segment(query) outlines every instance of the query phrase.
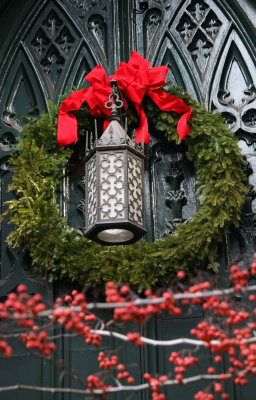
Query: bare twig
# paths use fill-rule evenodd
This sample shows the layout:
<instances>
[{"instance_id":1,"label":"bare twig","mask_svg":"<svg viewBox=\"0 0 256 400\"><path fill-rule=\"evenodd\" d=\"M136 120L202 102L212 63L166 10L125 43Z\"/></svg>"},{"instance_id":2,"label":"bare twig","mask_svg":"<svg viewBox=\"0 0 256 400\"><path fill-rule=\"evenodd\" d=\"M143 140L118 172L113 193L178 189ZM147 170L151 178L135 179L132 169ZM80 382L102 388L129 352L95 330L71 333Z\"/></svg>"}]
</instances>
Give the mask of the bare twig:
<instances>
[{"instance_id":1,"label":"bare twig","mask_svg":"<svg viewBox=\"0 0 256 400\"><path fill-rule=\"evenodd\" d=\"M229 289L221 289L209 291L204 291L197 293L181 293L173 294L173 299L176 300L190 299L203 298L214 296L228 295L236 293L234 287ZM86 306L88 310L97 309L105 309L124 308L129 306L131 302L104 303L98 302L90 303ZM131 303L136 306L140 306L152 304L153 305L162 303L167 301L164 297L160 297L156 299L142 299L138 298ZM253 286L244 287L241 292L244 293L256 291L256 285L251 285ZM52 310L50 309L39 313L39 317L48 317L52 315ZM78 312L82 309L78 306L74 307L59 307L59 309L70 309L71 311Z\"/></svg>"},{"instance_id":2,"label":"bare twig","mask_svg":"<svg viewBox=\"0 0 256 400\"><path fill-rule=\"evenodd\" d=\"M109 388L105 390L95 389L91 392L82 389L66 388L46 387L18 384L10 386L0 387L0 392L20 390L25 390L46 392L55 393L71 393L80 395L89 395L93 394L98 395L105 393L112 393L132 391L141 391L150 388L151 384L147 383L143 383L145 384L124 386L119 384L118 386ZM184 385L201 380L210 380L215 381L220 379L222 375L214 374L200 374L195 376L184 378L182 384ZM171 380L167 380L162 383L162 387L180 385L180 383L175 379ZM231 378L233 376L229 373L225 373L227 378ZM242 372L247 372L245 371L239 371Z\"/></svg>"}]
</instances>

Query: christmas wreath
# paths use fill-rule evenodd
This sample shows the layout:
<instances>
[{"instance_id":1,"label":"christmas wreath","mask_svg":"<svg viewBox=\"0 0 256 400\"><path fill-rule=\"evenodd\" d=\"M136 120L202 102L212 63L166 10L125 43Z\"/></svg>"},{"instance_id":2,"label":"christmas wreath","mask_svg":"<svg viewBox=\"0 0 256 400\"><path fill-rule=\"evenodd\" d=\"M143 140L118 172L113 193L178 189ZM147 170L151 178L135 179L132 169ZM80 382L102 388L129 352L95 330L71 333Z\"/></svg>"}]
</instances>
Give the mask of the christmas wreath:
<instances>
[{"instance_id":1,"label":"christmas wreath","mask_svg":"<svg viewBox=\"0 0 256 400\"><path fill-rule=\"evenodd\" d=\"M67 226L67 221L59 213L57 188L72 154L72 146L60 147L56 140L57 123L59 108L51 102L48 113L43 114L37 122L29 120L24 129L24 137L19 143L11 158L13 177L10 187L16 197L7 203L11 221L16 226L6 239L10 245L28 250L34 266L46 272L49 280L67 278L82 284L98 284L111 280L130 284L139 291L160 284L166 284L177 270L194 268L202 264L217 271L218 265L215 261L218 244L231 226L239 227L241 211L247 190L244 184L244 177L241 167L243 160L235 136L226 126L221 116L208 111L188 95L181 92L179 88L170 88L164 87L162 92L169 96L177 98L187 106L182 110L164 111L159 108L152 97L144 97L139 106L135 106L139 116L140 128L148 122L159 134L163 134L169 142L182 143L176 132L180 117L176 112L184 113L182 133L188 133L186 124L188 120L190 131L185 142L187 158L195 165L197 176L197 193L200 206L196 214L185 224L181 224L171 236L149 243L143 240L132 245L107 247L93 242L85 238L78 229ZM74 109L78 110L72 117L69 109L60 109L76 124L78 120L78 130L81 137L85 130L92 130L94 122L92 107L82 99ZM129 107L128 120L131 126L137 119L137 113ZM90 89L83 89L84 94Z\"/></svg>"}]
</instances>

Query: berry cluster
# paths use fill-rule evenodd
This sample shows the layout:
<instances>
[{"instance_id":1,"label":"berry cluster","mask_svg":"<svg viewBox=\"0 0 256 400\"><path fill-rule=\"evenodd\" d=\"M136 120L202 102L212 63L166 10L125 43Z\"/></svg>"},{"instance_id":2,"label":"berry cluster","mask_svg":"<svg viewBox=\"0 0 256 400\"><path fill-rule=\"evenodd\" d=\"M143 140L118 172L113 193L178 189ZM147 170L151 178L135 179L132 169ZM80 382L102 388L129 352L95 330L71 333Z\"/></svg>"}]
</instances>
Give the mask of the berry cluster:
<instances>
[{"instance_id":1,"label":"berry cluster","mask_svg":"<svg viewBox=\"0 0 256 400\"><path fill-rule=\"evenodd\" d=\"M17 293L9 293L6 301L0 304L0 319L6 320L10 318L17 320L20 327L26 327L31 328L34 324L34 318L37 318L40 312L44 311L46 309L45 305L42 301L42 297L39 293L32 296L27 293L27 287L22 284L17 287Z\"/></svg>"},{"instance_id":2,"label":"berry cluster","mask_svg":"<svg viewBox=\"0 0 256 400\"><path fill-rule=\"evenodd\" d=\"M48 336L47 332L43 331L42 331L37 334L34 332L28 333L28 334L23 332L20 335L21 340L26 344L26 348L30 350L36 350L41 353L44 357L50 357L52 353L56 350L56 346L54 342L47 342Z\"/></svg>"},{"instance_id":3,"label":"berry cluster","mask_svg":"<svg viewBox=\"0 0 256 400\"><path fill-rule=\"evenodd\" d=\"M101 381L99 377L94 375L89 375L87 378L87 385L88 383L87 391L88 393L92 393L94 396L99 398L103 400L107 397L107 391L113 387L109 385L105 385L103 381ZM97 390L103 391L103 393L98 394L94 392Z\"/></svg>"},{"instance_id":4,"label":"berry cluster","mask_svg":"<svg viewBox=\"0 0 256 400\"><path fill-rule=\"evenodd\" d=\"M114 283L115 282L107 282L105 292L106 302L109 303L120 303L125 302L125 298L121 296L120 296L119 292L116 287ZM130 289L129 287L125 285L125 289L123 289L123 292L125 292L125 295L129 293ZM121 293L121 290L120 291Z\"/></svg>"},{"instance_id":5,"label":"berry cluster","mask_svg":"<svg viewBox=\"0 0 256 400\"><path fill-rule=\"evenodd\" d=\"M195 400L214 400L215 398L213 394L208 393L201 391L199 391L194 397ZM221 398L224 400L230 399L228 393L222 392L223 390L222 386L218 381L216 384L215 382L214 389L215 393L221 393L222 391Z\"/></svg>"},{"instance_id":6,"label":"berry cluster","mask_svg":"<svg viewBox=\"0 0 256 400\"><path fill-rule=\"evenodd\" d=\"M132 377L128 371L126 369L124 365L125 364L118 364L117 368L118 372L117 377L119 380L127 379L126 380L128 384L133 384L135 381L134 377Z\"/></svg>"},{"instance_id":7,"label":"berry cluster","mask_svg":"<svg viewBox=\"0 0 256 400\"><path fill-rule=\"evenodd\" d=\"M12 353L12 349L5 340L0 340L0 350L2 354L5 358L7 358L11 357Z\"/></svg>"},{"instance_id":8,"label":"berry cluster","mask_svg":"<svg viewBox=\"0 0 256 400\"><path fill-rule=\"evenodd\" d=\"M137 306L131 301L127 302L124 307L119 307L114 309L114 319L119 320L123 322L127 322L132 321L139 324L146 320L150 316L155 314L159 314L164 310L168 311L172 315L181 315L181 309L175 305L175 301L172 294L166 291L161 295L165 299L163 302L156 304L148 304L145 306ZM123 303L127 300L123 297L129 295L130 289L127 285L120 287L120 294L115 287L113 282L108 282L106 292L106 302L113 302L114 300L120 303ZM145 296L149 299L158 299L158 296L153 295L151 290L145 290Z\"/></svg>"},{"instance_id":9,"label":"berry cluster","mask_svg":"<svg viewBox=\"0 0 256 400\"><path fill-rule=\"evenodd\" d=\"M253 374L251 375L256 375L256 344L253 343L248 345L249 344L245 343L242 342L240 346L241 350L241 354L244 358L243 364L244 364L246 372L249 373ZM245 381L241 383L243 384L246 383Z\"/></svg>"},{"instance_id":10,"label":"berry cluster","mask_svg":"<svg viewBox=\"0 0 256 400\"><path fill-rule=\"evenodd\" d=\"M69 307L63 307L63 302L61 298L58 298L53 308L52 317L52 323L58 323L64 326L67 331L72 331L78 335L84 337L86 344L92 344L98 348L101 344L102 338L99 334L95 333L91 333L91 327L87 324L96 320L95 314L88 313L87 309L88 303L86 302L86 298L83 293L79 293L74 289L70 295L66 295L64 299L65 303L67 303Z\"/></svg>"},{"instance_id":11,"label":"berry cluster","mask_svg":"<svg viewBox=\"0 0 256 400\"><path fill-rule=\"evenodd\" d=\"M193 365L198 364L199 361L198 358L194 357L185 356L184 358L180 357L178 353L176 352L172 352L169 358L169 361L175 365L174 371L176 374L175 379L179 382L177 383L182 384L183 382L183 375L186 371L188 367Z\"/></svg>"},{"instance_id":12,"label":"berry cluster","mask_svg":"<svg viewBox=\"0 0 256 400\"><path fill-rule=\"evenodd\" d=\"M161 376L157 379L152 377L149 373L145 373L144 376L144 378L148 383L152 392L152 399L155 400L165 400L166 398L165 394L161 393L160 392L161 385L168 379L166 375L163 375Z\"/></svg>"},{"instance_id":13,"label":"berry cluster","mask_svg":"<svg viewBox=\"0 0 256 400\"><path fill-rule=\"evenodd\" d=\"M202 293L202 291L207 290L211 289L209 288L211 287L210 282L206 281L205 282L199 283L190 287L189 289L184 291L184 293L195 294L197 293L198 294ZM196 298L188 299L183 299L182 302L183 305L189 305L190 303L196 305L196 304L200 304L204 302L203 298L199 297L194 297Z\"/></svg>"},{"instance_id":14,"label":"berry cluster","mask_svg":"<svg viewBox=\"0 0 256 400\"><path fill-rule=\"evenodd\" d=\"M118 357L115 355L111 356L111 358L110 358L104 354L106 353L101 351L98 356L99 366L100 369L110 370L111 369L116 368L118 372L117 377L118 380L122 380L126 379L127 383L132 385L135 381L135 380L126 369L124 364L118 363Z\"/></svg>"},{"instance_id":15,"label":"berry cluster","mask_svg":"<svg viewBox=\"0 0 256 400\"><path fill-rule=\"evenodd\" d=\"M214 395L212 394L201 391L198 391L196 395L195 393L194 399L197 400L214 400Z\"/></svg>"},{"instance_id":16,"label":"berry cluster","mask_svg":"<svg viewBox=\"0 0 256 400\"><path fill-rule=\"evenodd\" d=\"M256 263L255 261L251 263L250 269L251 275L255 276L256 274ZM254 260L256 260L256 253L254 253Z\"/></svg>"},{"instance_id":17,"label":"berry cluster","mask_svg":"<svg viewBox=\"0 0 256 400\"><path fill-rule=\"evenodd\" d=\"M228 326L232 325L236 325L241 323L241 322L245 321L250 318L250 313L243 311L236 312L235 310L230 310L229 315L229 316L226 321L226 323Z\"/></svg>"},{"instance_id":18,"label":"berry cluster","mask_svg":"<svg viewBox=\"0 0 256 400\"><path fill-rule=\"evenodd\" d=\"M219 298L216 296L211 296L213 297L204 298L204 302L202 306L203 310L207 311L211 311L216 315L218 315L222 317L228 316L231 309L231 306L225 301L219 301Z\"/></svg>"},{"instance_id":19,"label":"berry cluster","mask_svg":"<svg viewBox=\"0 0 256 400\"><path fill-rule=\"evenodd\" d=\"M241 291L242 287L246 286L248 284L249 276L250 278L250 273L248 269L240 270L240 269L238 265L233 265L230 270L231 274L230 275L230 279L233 284L236 291L239 292ZM253 267L252 270L254 269Z\"/></svg>"},{"instance_id":20,"label":"berry cluster","mask_svg":"<svg viewBox=\"0 0 256 400\"><path fill-rule=\"evenodd\" d=\"M127 337L128 341L136 345L137 346L143 346L144 344L144 343L140 338L140 334L135 332L133 333L127 333Z\"/></svg>"},{"instance_id":21,"label":"berry cluster","mask_svg":"<svg viewBox=\"0 0 256 400\"><path fill-rule=\"evenodd\" d=\"M104 369L109 370L112 368L116 367L118 359L119 358L115 355L112 356L111 359L109 357L105 356L105 353L101 351L98 356L99 366L100 369Z\"/></svg>"},{"instance_id":22,"label":"berry cluster","mask_svg":"<svg viewBox=\"0 0 256 400\"><path fill-rule=\"evenodd\" d=\"M204 346L209 347L209 342L210 342L215 339L222 340L226 339L226 335L222 332L214 325L210 325L207 321L203 321L199 323L198 322L197 328L199 329L191 329L190 333L198 338L198 339L206 342Z\"/></svg>"}]
</instances>

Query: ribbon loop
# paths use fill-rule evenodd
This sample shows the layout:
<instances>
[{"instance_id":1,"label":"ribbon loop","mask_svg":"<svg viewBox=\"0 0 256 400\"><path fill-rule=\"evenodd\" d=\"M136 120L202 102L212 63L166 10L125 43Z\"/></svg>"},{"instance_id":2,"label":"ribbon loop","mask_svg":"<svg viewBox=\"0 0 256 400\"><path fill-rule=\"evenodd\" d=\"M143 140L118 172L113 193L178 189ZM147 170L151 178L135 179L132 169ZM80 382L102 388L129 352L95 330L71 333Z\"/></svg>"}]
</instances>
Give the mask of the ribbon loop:
<instances>
[{"instance_id":1,"label":"ribbon loop","mask_svg":"<svg viewBox=\"0 0 256 400\"><path fill-rule=\"evenodd\" d=\"M84 100L88 104L90 114L96 117L102 117L110 115L110 111L105 106L111 91L110 80L114 78L117 82L122 94L132 102L138 114L140 124L136 131L136 141L141 143L143 130L145 143L149 143L148 125L146 116L142 106L142 101L145 95L149 96L162 111L172 111L183 114L180 119L177 126L177 131L181 140L184 140L189 131L187 123L191 116L192 110L188 107L184 101L175 96L168 94L160 89L164 84L166 76L168 72L168 68L164 66L149 68L150 63L136 52L133 52L128 63L121 62L114 75L107 79L105 70L98 64L85 78L91 85L88 89L80 90L71 94L68 98L63 101L60 107L58 120L57 139L60 146L65 146L78 140L77 133L77 122L75 116L69 113L71 111L80 109Z\"/></svg>"}]
</instances>

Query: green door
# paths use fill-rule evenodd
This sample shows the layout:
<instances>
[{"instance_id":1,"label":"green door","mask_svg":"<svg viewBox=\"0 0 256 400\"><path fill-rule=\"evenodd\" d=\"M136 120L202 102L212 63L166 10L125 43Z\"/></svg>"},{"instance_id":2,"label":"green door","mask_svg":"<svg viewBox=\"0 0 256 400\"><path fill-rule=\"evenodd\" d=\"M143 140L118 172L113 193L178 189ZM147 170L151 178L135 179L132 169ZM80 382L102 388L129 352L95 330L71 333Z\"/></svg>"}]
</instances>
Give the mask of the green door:
<instances>
[{"instance_id":1,"label":"green door","mask_svg":"<svg viewBox=\"0 0 256 400\"><path fill-rule=\"evenodd\" d=\"M240 145L249 163L246 171L251 185L250 198L246 205L241 229L226 237L220 250L221 276L224 279L233 260L255 250L255 194L254 190L256 177L255 153L256 99L256 58L255 54L256 34L256 7L253 0L34 0L0 0L0 116L0 181L2 212L4 203L12 196L6 189L11 180L8 158L17 139L22 133L22 115L38 117L42 111L47 110L49 99L58 102L58 95L84 83L84 76L98 64L103 65L108 75L112 75L121 61L127 61L134 49L151 62L152 66L167 65L169 69L167 80L180 87L211 110L221 112L229 126L240 140ZM155 240L171 234L178 224L183 223L196 212L198 206L195 194L195 175L193 167L180 149L167 146L164 140L152 134L145 180L146 190L148 240ZM81 387L68 376L62 376L48 363L26 354L22 347L16 346L12 359L1 362L0 387L22 383L42 386ZM4 240L11 228L8 224L2 224L1 234L0 295L2 299L21 282L25 283L32 293L39 292L47 296L43 282L32 270L28 256L7 246ZM153 320L145 330L145 334L153 338L165 339L184 335L204 316L195 308L192 313L178 318L163 317ZM96 371L96 350L85 350L81 340L61 339L58 355L70 368L78 370L84 376ZM121 355L136 369L139 362L144 370L165 373L169 351L144 349L140 351L129 346L121 349ZM80 174L74 174L63 183L62 212L73 226L82 226L83 220L77 209L81 196L78 184L81 178ZM14 391L2 393L3 400L18 399L77 399L82 397L68 394L62 395L37 392ZM231 398L245 400L254 399L252 388L234 388L230 385L229 390ZM195 388L187 387L182 393L185 399L191 399ZM53 287L53 293L62 293L66 291L65 283ZM120 345L113 340L104 342L104 348ZM136 399L148 399L149 394L136 394ZM169 398L180 393L170 389ZM177 200L172 200L174 191L178 192ZM176 180L175 188L169 183ZM128 398L124 395L115 398Z\"/></svg>"}]
</instances>

